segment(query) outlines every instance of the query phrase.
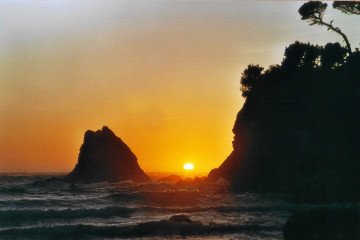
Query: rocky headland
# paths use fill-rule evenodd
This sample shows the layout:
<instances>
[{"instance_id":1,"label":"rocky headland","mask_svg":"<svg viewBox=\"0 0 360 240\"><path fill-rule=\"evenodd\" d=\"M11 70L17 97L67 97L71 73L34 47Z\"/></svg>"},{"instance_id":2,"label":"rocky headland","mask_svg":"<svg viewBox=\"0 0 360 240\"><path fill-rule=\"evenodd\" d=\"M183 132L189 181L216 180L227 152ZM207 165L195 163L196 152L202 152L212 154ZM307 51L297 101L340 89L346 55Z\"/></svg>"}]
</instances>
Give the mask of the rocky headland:
<instances>
[{"instance_id":1,"label":"rocky headland","mask_svg":"<svg viewBox=\"0 0 360 240\"><path fill-rule=\"evenodd\" d=\"M250 191L255 192L279 192L291 194L296 202L326 203L333 202L358 202L360 198L360 180L359 176L360 166L358 146L359 142L360 120L358 110L360 105L359 88L360 65L360 51L355 52L350 56L338 55L334 53L343 53L344 49L337 43L328 43L325 47L297 42L286 48L283 61L280 65L272 66L266 71L258 65L249 65L243 73L241 80L243 95L246 100L236 119L233 129L234 136L233 150L227 159L217 168L212 170L208 176L208 181L216 181L221 178L231 181L231 190L238 192Z\"/></svg>"}]
</instances>

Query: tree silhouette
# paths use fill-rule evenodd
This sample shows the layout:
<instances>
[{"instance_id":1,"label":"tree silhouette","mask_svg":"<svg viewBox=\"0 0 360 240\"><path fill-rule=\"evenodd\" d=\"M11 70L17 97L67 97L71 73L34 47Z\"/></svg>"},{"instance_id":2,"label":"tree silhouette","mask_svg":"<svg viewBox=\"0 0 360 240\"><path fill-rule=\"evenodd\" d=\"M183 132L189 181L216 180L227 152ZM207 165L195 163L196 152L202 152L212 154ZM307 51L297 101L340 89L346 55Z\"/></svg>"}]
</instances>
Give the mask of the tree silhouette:
<instances>
[{"instance_id":1,"label":"tree silhouette","mask_svg":"<svg viewBox=\"0 0 360 240\"><path fill-rule=\"evenodd\" d=\"M295 42L287 47L284 52L284 57L281 64L272 66L266 70L258 65L251 64L244 70L240 81L242 94L246 99L243 107L238 114L233 129L234 136L233 151L220 167L211 171L208 178L216 181L220 177L229 180L234 191L269 191L293 193L296 201L306 202L349 201L359 201L360 184L358 180L360 168L360 162L358 158L359 130L360 115L357 111L360 107L359 86L360 66L360 52L355 52L347 56L347 49L338 43L328 43L324 46L313 45L309 43Z\"/></svg>"},{"instance_id":2,"label":"tree silhouette","mask_svg":"<svg viewBox=\"0 0 360 240\"><path fill-rule=\"evenodd\" d=\"M321 47L312 45L309 43L305 44L297 41L296 42L285 49L283 64L285 66L291 70L294 68L299 67L310 67L314 68L318 66L319 64L319 57L321 53L322 49Z\"/></svg>"},{"instance_id":3,"label":"tree silhouette","mask_svg":"<svg viewBox=\"0 0 360 240\"><path fill-rule=\"evenodd\" d=\"M333 8L336 9L337 9L346 14L353 14L360 15L360 2L350 1L335 1L333 4Z\"/></svg>"},{"instance_id":4,"label":"tree silhouette","mask_svg":"<svg viewBox=\"0 0 360 240\"><path fill-rule=\"evenodd\" d=\"M241 78L241 85L242 96L245 97L249 96L252 91L253 87L260 81L261 73L264 69L265 68L258 66L260 65L248 65L248 68L244 70L244 71Z\"/></svg>"},{"instance_id":5,"label":"tree silhouette","mask_svg":"<svg viewBox=\"0 0 360 240\"><path fill-rule=\"evenodd\" d=\"M341 47L339 43L327 43L324 48L321 59L321 63L322 67L326 69L329 68L333 68L342 65L344 62L346 51L343 47Z\"/></svg>"},{"instance_id":6,"label":"tree silhouette","mask_svg":"<svg viewBox=\"0 0 360 240\"><path fill-rule=\"evenodd\" d=\"M339 29L323 21L323 16L328 4L317 1L305 3L299 10L301 17L312 25L327 26L329 30L335 31L343 37L346 43L346 47L338 43L328 43L324 46L314 45L297 41L286 48L281 64L272 66L265 70L258 65L251 64L244 70L240 81L242 94L247 99L239 112L232 130L234 134L233 150L226 160L218 168L211 171L208 178L215 181L221 177L230 181L232 190L240 192L248 191L292 193L295 201L304 202L359 202L360 184L359 178L360 166L359 156L360 108L360 51L352 52L346 37ZM333 7L347 14L358 14L359 3L335 2Z\"/></svg>"},{"instance_id":7,"label":"tree silhouette","mask_svg":"<svg viewBox=\"0 0 360 240\"><path fill-rule=\"evenodd\" d=\"M312 1L303 4L298 11L299 13L302 17L301 19L309 22L310 25L317 25L324 26L328 27L328 30L331 30L341 35L344 40L346 44L349 55L351 55L352 51L351 52L351 47L346 35L337 27L332 26L333 20L328 23L323 21L323 15L327 7L327 4L319 1ZM343 4L334 4L340 9L353 9L353 8ZM355 6L355 4L352 5ZM347 8L344 7L346 6Z\"/></svg>"}]
</instances>

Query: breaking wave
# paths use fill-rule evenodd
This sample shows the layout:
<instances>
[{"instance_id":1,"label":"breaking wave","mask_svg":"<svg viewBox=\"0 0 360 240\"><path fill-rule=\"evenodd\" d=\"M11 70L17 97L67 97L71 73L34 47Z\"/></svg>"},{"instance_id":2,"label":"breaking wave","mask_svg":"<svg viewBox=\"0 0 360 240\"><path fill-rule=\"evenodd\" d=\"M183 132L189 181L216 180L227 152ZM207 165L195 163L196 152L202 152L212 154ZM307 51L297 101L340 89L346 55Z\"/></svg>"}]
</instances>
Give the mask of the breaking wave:
<instances>
[{"instance_id":1,"label":"breaking wave","mask_svg":"<svg viewBox=\"0 0 360 240\"><path fill-rule=\"evenodd\" d=\"M108 207L101 209L81 209L73 210L75 209L55 210L44 210L46 211L38 210L16 210L0 211L0 226L8 226L13 224L18 225L19 221L28 224L32 222L36 222L41 221L52 219L61 220L73 219L78 218L86 218L90 217L103 218L113 217L113 216L126 218L130 217L135 210L130 208L122 207Z\"/></svg>"},{"instance_id":2,"label":"breaking wave","mask_svg":"<svg viewBox=\"0 0 360 240\"><path fill-rule=\"evenodd\" d=\"M213 224L203 224L199 222L177 222L170 220L160 220L162 221L157 221L141 223L133 226L99 226L79 224L77 225L68 225L41 227L15 228L0 230L0 237L9 238L38 238L49 237L50 239L55 238L64 238L73 239L75 238L88 239L100 237L111 238L118 238L162 236L186 236L203 235L224 234L239 233L255 231L267 231L282 230L278 228L273 227L250 225L235 225Z\"/></svg>"},{"instance_id":3,"label":"breaking wave","mask_svg":"<svg viewBox=\"0 0 360 240\"><path fill-rule=\"evenodd\" d=\"M228 234L235 234L229 238L244 238L251 233L254 239L279 239L282 235L281 229L294 206L276 197L268 199L264 196L253 194L243 194L239 195L228 193L219 194L211 190L211 186L207 186L207 190L155 182L143 184L137 184L131 181L115 183L79 184L73 185L48 176L33 176L0 176L0 239L94 239L129 238L151 238L156 236L170 238L195 236L219 238ZM189 221L181 222L171 220L173 215L188 215ZM272 237L265 237L268 233Z\"/></svg>"}]
</instances>

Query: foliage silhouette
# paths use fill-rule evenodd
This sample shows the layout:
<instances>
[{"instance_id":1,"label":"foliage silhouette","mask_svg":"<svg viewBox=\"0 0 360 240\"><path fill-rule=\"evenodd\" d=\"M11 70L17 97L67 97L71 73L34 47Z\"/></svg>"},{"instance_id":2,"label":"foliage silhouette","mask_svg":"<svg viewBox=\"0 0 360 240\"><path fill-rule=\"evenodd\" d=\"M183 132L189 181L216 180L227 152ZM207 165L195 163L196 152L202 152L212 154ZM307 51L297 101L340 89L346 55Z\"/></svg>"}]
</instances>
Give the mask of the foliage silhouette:
<instances>
[{"instance_id":1,"label":"foliage silhouette","mask_svg":"<svg viewBox=\"0 0 360 240\"><path fill-rule=\"evenodd\" d=\"M337 9L346 14L353 14L360 15L360 2L352 1L334 1L333 6L334 9Z\"/></svg>"},{"instance_id":2,"label":"foliage silhouette","mask_svg":"<svg viewBox=\"0 0 360 240\"><path fill-rule=\"evenodd\" d=\"M241 86L242 96L247 97L250 93L254 86L260 81L261 73L262 72L264 68L263 67L259 67L259 65L249 65L247 69L245 69L242 75L241 79L241 83L242 87Z\"/></svg>"},{"instance_id":3,"label":"foliage silhouette","mask_svg":"<svg viewBox=\"0 0 360 240\"><path fill-rule=\"evenodd\" d=\"M347 47L348 52L351 56L352 49L351 51L351 46L346 35L339 28L332 25L333 21L333 20L328 23L323 21L323 15L327 7L327 3L323 3L319 1L309 1L311 2L304 3L300 8L298 11L302 18L300 19L308 21L310 25L317 25L324 26L328 27L328 30L331 30L341 35L345 42ZM357 4L335 4L334 2L335 6L343 12L349 13L353 10L351 9L355 9L359 10L354 6L357 6Z\"/></svg>"},{"instance_id":4,"label":"foliage silhouette","mask_svg":"<svg viewBox=\"0 0 360 240\"><path fill-rule=\"evenodd\" d=\"M233 151L220 167L211 171L208 180L215 180L221 177L232 182L232 189L236 191L270 191L292 193L297 201L325 202L332 201L358 201L360 193L358 137L360 119L358 109L360 109L359 83L360 77L360 52L354 52L350 56L346 54L347 50L338 43L329 43L324 46L312 45L308 43L295 42L285 49L284 58L281 64L272 66L265 71L258 65L249 65L244 71L241 80L243 94L246 98L245 104L238 114L233 130L234 134Z\"/></svg>"}]
</instances>

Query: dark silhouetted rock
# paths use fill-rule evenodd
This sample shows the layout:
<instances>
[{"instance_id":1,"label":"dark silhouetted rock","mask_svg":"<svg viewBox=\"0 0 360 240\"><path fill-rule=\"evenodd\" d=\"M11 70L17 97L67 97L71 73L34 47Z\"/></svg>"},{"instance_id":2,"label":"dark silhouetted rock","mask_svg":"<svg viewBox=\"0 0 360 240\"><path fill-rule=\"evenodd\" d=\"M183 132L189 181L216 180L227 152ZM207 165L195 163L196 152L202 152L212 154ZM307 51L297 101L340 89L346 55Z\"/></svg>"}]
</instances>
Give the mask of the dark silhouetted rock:
<instances>
[{"instance_id":1,"label":"dark silhouetted rock","mask_svg":"<svg viewBox=\"0 0 360 240\"><path fill-rule=\"evenodd\" d=\"M182 178L181 176L172 174L173 175L170 175L166 177L160 178L159 180L163 182L173 183L174 184L181 180Z\"/></svg>"},{"instance_id":2,"label":"dark silhouetted rock","mask_svg":"<svg viewBox=\"0 0 360 240\"><path fill-rule=\"evenodd\" d=\"M221 175L218 169L219 168L216 168L212 169L209 173L207 178L206 179L206 180L211 182L215 182L222 177L221 176Z\"/></svg>"},{"instance_id":3,"label":"dark silhouetted rock","mask_svg":"<svg viewBox=\"0 0 360 240\"><path fill-rule=\"evenodd\" d=\"M68 182L64 181L61 177L56 177L54 176L49 178L40 180L35 180L32 185L35 187L49 187L53 185L54 187L58 187L58 184L63 184Z\"/></svg>"},{"instance_id":4,"label":"dark silhouetted rock","mask_svg":"<svg viewBox=\"0 0 360 240\"><path fill-rule=\"evenodd\" d=\"M139 166L136 157L125 143L112 132L108 127L104 126L102 129L95 132L89 130L85 133L83 145L81 147L78 162L73 171L68 174L63 180L74 182L100 182L104 181L113 182L131 180L139 182L150 181L150 179Z\"/></svg>"},{"instance_id":5,"label":"dark silhouetted rock","mask_svg":"<svg viewBox=\"0 0 360 240\"><path fill-rule=\"evenodd\" d=\"M171 221L183 223L192 223L192 220L186 215L176 215L172 216L169 220Z\"/></svg>"},{"instance_id":6,"label":"dark silhouetted rock","mask_svg":"<svg viewBox=\"0 0 360 240\"><path fill-rule=\"evenodd\" d=\"M310 240L329 240L333 239L342 240L351 240L360 239L359 230L360 230L359 213L359 209L315 209L296 213L289 218L284 227L284 238L290 240L301 240L305 239Z\"/></svg>"},{"instance_id":7,"label":"dark silhouetted rock","mask_svg":"<svg viewBox=\"0 0 360 240\"><path fill-rule=\"evenodd\" d=\"M204 182L198 177L192 178L188 177L183 179L182 179L177 182L176 185L179 186L198 186L202 184Z\"/></svg>"},{"instance_id":8,"label":"dark silhouetted rock","mask_svg":"<svg viewBox=\"0 0 360 240\"><path fill-rule=\"evenodd\" d=\"M231 182L230 189L237 192L272 192L289 193L298 202L324 203L335 202L358 202L360 198L360 163L359 159L360 105L360 67L360 52L355 52L347 56L343 55L344 49L338 44L329 43L324 47L304 43L296 42L285 49L284 59L280 65L272 66L265 71L257 65L250 65L244 70L241 80L243 94L246 98L244 105L238 114L232 130L234 134L233 150L226 160L217 168L210 171L207 181L214 182L221 178Z\"/></svg>"}]
</instances>

